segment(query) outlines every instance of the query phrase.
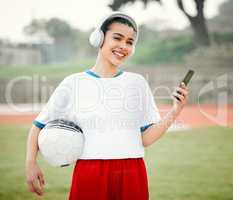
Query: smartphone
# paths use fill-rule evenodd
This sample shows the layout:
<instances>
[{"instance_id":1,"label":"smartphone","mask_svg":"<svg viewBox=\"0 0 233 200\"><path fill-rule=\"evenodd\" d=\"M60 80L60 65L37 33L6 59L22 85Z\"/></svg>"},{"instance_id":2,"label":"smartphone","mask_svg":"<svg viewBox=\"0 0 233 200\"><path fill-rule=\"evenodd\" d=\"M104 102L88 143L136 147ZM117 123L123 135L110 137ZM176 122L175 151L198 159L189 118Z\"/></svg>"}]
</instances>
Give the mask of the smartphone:
<instances>
[{"instance_id":1,"label":"smartphone","mask_svg":"<svg viewBox=\"0 0 233 200\"><path fill-rule=\"evenodd\" d=\"M183 83L187 86L192 77L194 73L194 71L193 70L189 70L185 76L182 82L185 82Z\"/></svg>"},{"instance_id":2,"label":"smartphone","mask_svg":"<svg viewBox=\"0 0 233 200\"><path fill-rule=\"evenodd\" d=\"M180 85L182 82L187 86L191 79L194 74L194 71L193 70L189 70L182 81L181 81ZM175 97L176 99L180 101L181 100L177 97ZM178 91L177 92L178 94L182 94Z\"/></svg>"}]
</instances>

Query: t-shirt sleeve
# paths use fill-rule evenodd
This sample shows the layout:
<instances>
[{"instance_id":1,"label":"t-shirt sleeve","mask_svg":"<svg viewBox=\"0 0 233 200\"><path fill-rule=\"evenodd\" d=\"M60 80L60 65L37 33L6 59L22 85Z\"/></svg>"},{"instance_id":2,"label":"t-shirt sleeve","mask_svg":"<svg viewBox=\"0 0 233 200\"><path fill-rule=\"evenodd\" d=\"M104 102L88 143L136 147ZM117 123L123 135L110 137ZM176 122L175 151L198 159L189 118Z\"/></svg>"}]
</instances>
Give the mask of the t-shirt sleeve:
<instances>
[{"instance_id":1,"label":"t-shirt sleeve","mask_svg":"<svg viewBox=\"0 0 233 200\"><path fill-rule=\"evenodd\" d=\"M140 129L141 132L143 132L149 127L154 124L159 122L161 118L160 115L160 114L155 101L153 95L152 91L147 81L144 78L143 91L144 89L143 95L144 93L142 100L143 98L143 104L142 121Z\"/></svg>"},{"instance_id":2,"label":"t-shirt sleeve","mask_svg":"<svg viewBox=\"0 0 233 200\"><path fill-rule=\"evenodd\" d=\"M71 84L69 78L65 78L56 88L50 97L48 101L36 118L33 120L33 124L37 127L42 129L49 121L57 119L64 118L69 114L70 108L72 103L71 98L71 89L72 91Z\"/></svg>"}]
</instances>

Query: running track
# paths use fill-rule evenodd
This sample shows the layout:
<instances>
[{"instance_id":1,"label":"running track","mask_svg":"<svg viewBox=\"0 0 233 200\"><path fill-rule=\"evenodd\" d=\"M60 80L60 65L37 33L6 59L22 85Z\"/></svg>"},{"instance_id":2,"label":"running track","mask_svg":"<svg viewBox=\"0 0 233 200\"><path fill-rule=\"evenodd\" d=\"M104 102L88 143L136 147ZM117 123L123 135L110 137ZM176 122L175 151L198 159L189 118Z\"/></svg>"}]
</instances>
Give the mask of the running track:
<instances>
[{"instance_id":1,"label":"running track","mask_svg":"<svg viewBox=\"0 0 233 200\"><path fill-rule=\"evenodd\" d=\"M186 106L177 119L174 125L177 125L177 127L190 128L200 127L215 126L233 126L233 104L231 105L226 106L228 107L220 107L219 109L214 105L190 105ZM0 124L30 124L35 117L36 117L37 113L28 112L20 113L10 111L6 109L2 109L3 107L4 106L0 106ZM160 105L159 108L162 117L169 109L169 106L167 105Z\"/></svg>"}]
</instances>

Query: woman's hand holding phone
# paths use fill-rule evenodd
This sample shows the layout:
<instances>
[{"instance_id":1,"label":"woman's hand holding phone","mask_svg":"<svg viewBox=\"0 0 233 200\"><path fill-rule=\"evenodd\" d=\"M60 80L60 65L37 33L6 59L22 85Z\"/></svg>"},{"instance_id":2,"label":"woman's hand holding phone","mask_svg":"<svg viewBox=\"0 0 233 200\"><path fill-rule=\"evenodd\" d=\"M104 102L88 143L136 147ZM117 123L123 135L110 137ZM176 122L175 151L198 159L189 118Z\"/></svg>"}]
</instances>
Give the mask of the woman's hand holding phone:
<instances>
[{"instance_id":1,"label":"woman's hand holding phone","mask_svg":"<svg viewBox=\"0 0 233 200\"><path fill-rule=\"evenodd\" d=\"M188 89L187 85L191 79L194 73L194 71L193 70L189 70L188 72L181 83L175 90L172 94L173 102L173 110L178 114L179 114L187 102L188 100Z\"/></svg>"},{"instance_id":2,"label":"woman's hand holding phone","mask_svg":"<svg viewBox=\"0 0 233 200\"><path fill-rule=\"evenodd\" d=\"M188 98L188 87L182 82L179 87L176 88L172 95L173 101L173 109L178 115L180 112L183 108L187 102Z\"/></svg>"}]
</instances>

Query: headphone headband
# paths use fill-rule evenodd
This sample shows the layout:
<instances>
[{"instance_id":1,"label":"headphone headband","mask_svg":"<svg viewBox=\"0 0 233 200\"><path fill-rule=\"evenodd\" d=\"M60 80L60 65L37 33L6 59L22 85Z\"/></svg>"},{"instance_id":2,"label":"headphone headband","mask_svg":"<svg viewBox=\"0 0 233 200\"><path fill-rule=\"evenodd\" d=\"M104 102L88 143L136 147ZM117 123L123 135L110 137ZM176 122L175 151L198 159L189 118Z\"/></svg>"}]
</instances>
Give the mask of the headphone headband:
<instances>
[{"instance_id":1,"label":"headphone headband","mask_svg":"<svg viewBox=\"0 0 233 200\"><path fill-rule=\"evenodd\" d=\"M104 38L104 34L102 30L101 29L102 25L108 20L110 20L119 17L127 20L131 23L133 27L136 31L136 35L135 42L137 42L138 36L138 26L136 22L133 18L126 14L122 12L116 11L118 12L113 12L110 14L104 17L98 24L95 29L91 34L89 40L90 44L95 47L98 48L100 48L102 46Z\"/></svg>"},{"instance_id":2,"label":"headphone headband","mask_svg":"<svg viewBox=\"0 0 233 200\"><path fill-rule=\"evenodd\" d=\"M121 18L128 20L132 25L133 27L136 31L137 32L138 32L138 28L137 24L133 18L126 14L122 12L112 12L111 14L104 17L100 22L97 27L97 28L101 28L102 25L108 20L110 20L118 17Z\"/></svg>"}]
</instances>

